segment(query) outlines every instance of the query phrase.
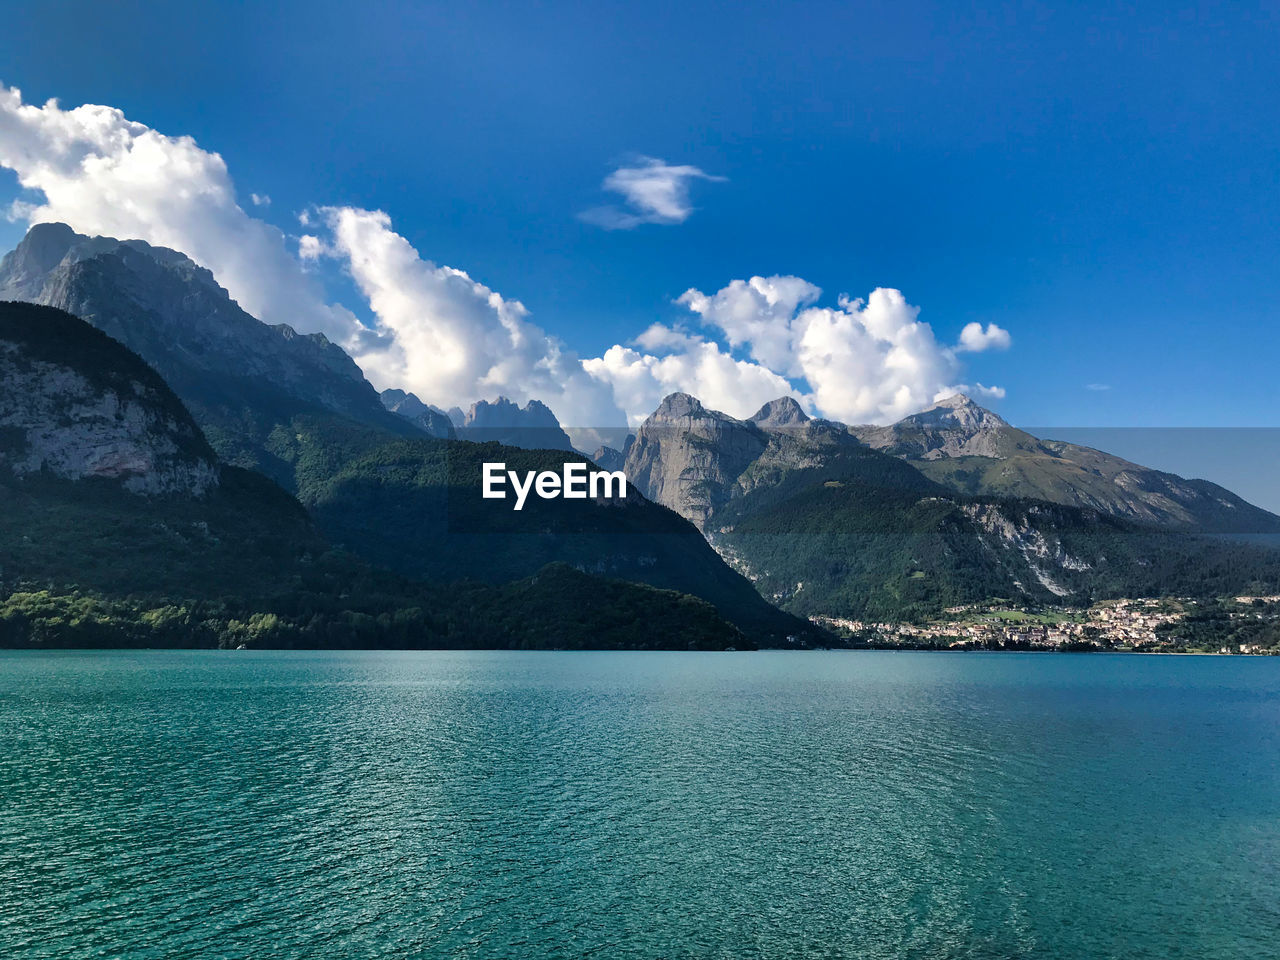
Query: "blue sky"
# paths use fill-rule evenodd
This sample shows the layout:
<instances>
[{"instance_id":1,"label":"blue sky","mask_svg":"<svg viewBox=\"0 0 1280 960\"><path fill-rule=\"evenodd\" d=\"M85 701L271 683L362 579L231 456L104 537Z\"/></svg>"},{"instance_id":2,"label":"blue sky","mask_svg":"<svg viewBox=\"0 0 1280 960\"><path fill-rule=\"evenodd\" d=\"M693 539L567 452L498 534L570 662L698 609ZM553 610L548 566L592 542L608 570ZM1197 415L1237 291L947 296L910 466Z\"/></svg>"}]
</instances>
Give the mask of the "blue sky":
<instances>
[{"instance_id":1,"label":"blue sky","mask_svg":"<svg viewBox=\"0 0 1280 960\"><path fill-rule=\"evenodd\" d=\"M297 213L320 205L388 213L392 227L425 259L454 267L529 308L529 320L586 358L630 342L654 322L700 332L699 318L673 302L690 287L712 293L741 278L790 274L822 289L821 305L896 287L946 345L970 322L994 323L1012 334L1011 348L962 355L965 383L999 384L1007 396L985 401L1015 423L1095 426L1276 426L1280 210L1280 19L1263 5L1114 7L1075 4L972 7L956 4L361 4L116 4L52 2L11 8L0 44L0 81L21 89L25 103L105 104L169 137L187 135L223 157L243 207L295 238ZM690 180L691 213L684 221L608 231L580 218L583 211L623 200L601 188L605 176L642 156L697 168L723 180ZM314 267L329 296L366 318L371 310L337 260ZM0 171L0 204L20 195L13 174ZM16 242L26 223L0 224L0 241ZM271 196L270 207L251 208L249 192Z\"/></svg>"}]
</instances>

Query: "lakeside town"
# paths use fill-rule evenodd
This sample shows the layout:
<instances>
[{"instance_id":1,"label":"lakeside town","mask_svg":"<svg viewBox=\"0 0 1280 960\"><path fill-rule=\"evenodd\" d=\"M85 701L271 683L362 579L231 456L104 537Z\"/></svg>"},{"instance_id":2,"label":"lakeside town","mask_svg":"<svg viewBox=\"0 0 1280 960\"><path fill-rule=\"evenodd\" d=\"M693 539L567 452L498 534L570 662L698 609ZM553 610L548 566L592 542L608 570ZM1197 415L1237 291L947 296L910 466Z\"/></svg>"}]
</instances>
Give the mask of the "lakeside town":
<instances>
[{"instance_id":1,"label":"lakeside town","mask_svg":"<svg viewBox=\"0 0 1280 960\"><path fill-rule=\"evenodd\" d=\"M1280 594L1206 600L1190 598L1120 599L1097 603L1087 609L1022 607L998 603L965 605L947 608L945 617L925 624L877 622L816 615L809 619L855 646L971 650L1117 651L1124 652L1185 653L1189 652L1240 655L1280 655Z\"/></svg>"}]
</instances>

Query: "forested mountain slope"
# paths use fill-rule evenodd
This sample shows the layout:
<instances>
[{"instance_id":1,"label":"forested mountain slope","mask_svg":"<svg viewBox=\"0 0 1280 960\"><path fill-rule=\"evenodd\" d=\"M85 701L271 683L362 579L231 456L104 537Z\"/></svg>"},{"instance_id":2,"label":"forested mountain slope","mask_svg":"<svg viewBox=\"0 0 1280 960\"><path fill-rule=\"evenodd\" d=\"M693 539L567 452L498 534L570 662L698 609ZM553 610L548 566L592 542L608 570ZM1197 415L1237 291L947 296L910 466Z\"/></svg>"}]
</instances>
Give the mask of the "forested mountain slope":
<instances>
[{"instance_id":1,"label":"forested mountain slope","mask_svg":"<svg viewBox=\"0 0 1280 960\"><path fill-rule=\"evenodd\" d=\"M332 545L298 502L269 479L244 469L219 464L191 416L156 373L125 346L63 311L25 303L0 303L0 549L0 645L178 646L611 647L715 648L753 644L705 601L552 564L524 569L521 579L499 585L463 581L467 572L455 570L450 583L429 584L388 572Z\"/></svg>"}]
</instances>

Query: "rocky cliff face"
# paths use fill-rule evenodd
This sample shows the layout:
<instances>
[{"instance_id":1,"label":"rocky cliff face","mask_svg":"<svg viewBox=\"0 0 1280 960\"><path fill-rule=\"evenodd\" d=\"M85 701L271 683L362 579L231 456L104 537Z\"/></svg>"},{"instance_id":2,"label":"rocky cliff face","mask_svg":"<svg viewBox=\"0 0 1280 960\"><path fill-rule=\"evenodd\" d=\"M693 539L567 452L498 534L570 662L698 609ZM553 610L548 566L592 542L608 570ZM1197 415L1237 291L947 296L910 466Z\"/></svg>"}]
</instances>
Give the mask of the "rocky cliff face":
<instances>
[{"instance_id":1,"label":"rocky cliff face","mask_svg":"<svg viewBox=\"0 0 1280 960\"><path fill-rule=\"evenodd\" d=\"M387 410L407 419L429 435L440 438L452 438L456 436L456 431L448 415L443 411L424 403L415 395L399 389L387 389L380 394L381 402Z\"/></svg>"},{"instance_id":2,"label":"rocky cliff face","mask_svg":"<svg viewBox=\"0 0 1280 960\"><path fill-rule=\"evenodd\" d=\"M219 472L215 457L192 418L164 382L135 355L115 341L62 311L25 304L0 303L0 467L17 477L46 475L69 480L96 478L116 481L133 494L203 496L218 484Z\"/></svg>"},{"instance_id":3,"label":"rocky cliff face","mask_svg":"<svg viewBox=\"0 0 1280 960\"><path fill-rule=\"evenodd\" d=\"M625 470L629 481L650 499L665 505L704 530L714 511L733 495L735 484L747 467L763 454L769 443L768 435L759 426L704 407L695 397L680 393L670 395L640 427L627 455Z\"/></svg>"},{"instance_id":4,"label":"rocky cliff face","mask_svg":"<svg viewBox=\"0 0 1280 960\"><path fill-rule=\"evenodd\" d=\"M57 307L79 316L136 352L170 384L204 429L223 459L262 469L287 483L272 467L270 432L296 415L311 413L333 414L398 435L417 433L409 421L388 412L351 357L320 334L303 335L286 325L267 326L241 309L209 272L181 253L138 241L78 235L63 223L34 225L19 246L0 261L0 299L24 300Z\"/></svg>"},{"instance_id":5,"label":"rocky cliff face","mask_svg":"<svg viewBox=\"0 0 1280 960\"><path fill-rule=\"evenodd\" d=\"M575 448L552 411L540 401L530 399L523 408L502 396L495 401L479 401L454 420L457 436L461 439L477 442L495 442L527 449L551 449L571 451Z\"/></svg>"},{"instance_id":6,"label":"rocky cliff face","mask_svg":"<svg viewBox=\"0 0 1280 960\"><path fill-rule=\"evenodd\" d=\"M683 394L673 394L643 423L625 458L627 478L648 497L678 512L706 532L713 530L715 513L736 497L778 484L797 471L820 468L838 461L878 459L895 466L895 461L869 450L838 423L808 417L795 399L787 397L772 401L746 421L704 407L696 398ZM908 475L907 486L917 485L923 479L905 465L894 472Z\"/></svg>"},{"instance_id":7,"label":"rocky cliff face","mask_svg":"<svg viewBox=\"0 0 1280 960\"><path fill-rule=\"evenodd\" d=\"M1020 555L1022 569L1030 574L1040 586L1056 597L1068 597L1072 590L1056 581L1064 571L1083 572L1090 570L1094 564L1074 556L1063 545L1060 538L1048 523L1048 534L1032 522L1033 517L1007 510L998 503L968 503L961 506L962 512L976 523L978 532L984 543L993 554L998 554L1002 549ZM1024 583L1015 580L1013 584L1022 593L1031 592ZM1034 514L1034 506L1029 512Z\"/></svg>"},{"instance_id":8,"label":"rocky cliff face","mask_svg":"<svg viewBox=\"0 0 1280 960\"><path fill-rule=\"evenodd\" d=\"M42 303L75 313L125 344L134 339L147 350L135 350L148 362L147 351L172 364L180 357L183 363L222 375L268 377L274 385L295 396L358 415L380 410L376 395L351 357L321 334L301 335L287 325L267 325L241 310L209 272L178 252L139 241L78 235L64 224L38 224L0 264L0 298Z\"/></svg>"}]
</instances>

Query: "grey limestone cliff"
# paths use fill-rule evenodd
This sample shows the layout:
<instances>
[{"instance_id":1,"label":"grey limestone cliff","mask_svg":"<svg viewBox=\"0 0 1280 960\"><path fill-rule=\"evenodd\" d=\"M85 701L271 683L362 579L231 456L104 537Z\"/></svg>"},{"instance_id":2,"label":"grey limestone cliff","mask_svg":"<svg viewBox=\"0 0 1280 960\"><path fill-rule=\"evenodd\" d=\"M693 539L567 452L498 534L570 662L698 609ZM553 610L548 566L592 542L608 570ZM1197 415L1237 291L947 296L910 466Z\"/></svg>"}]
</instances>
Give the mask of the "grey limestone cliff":
<instances>
[{"instance_id":1,"label":"grey limestone cliff","mask_svg":"<svg viewBox=\"0 0 1280 960\"><path fill-rule=\"evenodd\" d=\"M456 436L455 428L448 414L437 408L424 403L414 394L398 389L387 389L380 394L381 402L386 409L412 422L429 435L440 438L452 438Z\"/></svg>"},{"instance_id":2,"label":"grey limestone cliff","mask_svg":"<svg viewBox=\"0 0 1280 960\"><path fill-rule=\"evenodd\" d=\"M266 325L242 309L206 270L181 253L140 241L78 235L65 224L36 224L16 248L0 260L0 299L28 301L61 308L83 319L132 349L160 374L192 412L223 459L259 468L288 484L288 470L274 463L272 432L298 415L333 415L398 436L417 433L410 421L388 412L351 357L321 334L301 334L288 325Z\"/></svg>"},{"instance_id":3,"label":"grey limestone cliff","mask_svg":"<svg viewBox=\"0 0 1280 960\"><path fill-rule=\"evenodd\" d=\"M165 384L126 348L63 312L26 304L0 303L0 467L17 477L49 476L67 480L101 479L119 482L128 491L142 495L204 496L219 483L217 460L195 423ZM74 340L75 350L50 348Z\"/></svg>"},{"instance_id":4,"label":"grey limestone cliff","mask_svg":"<svg viewBox=\"0 0 1280 960\"><path fill-rule=\"evenodd\" d=\"M533 449L574 450L571 440L551 410L538 400L529 400L523 408L505 397L499 397L494 401L477 401L458 419L454 418L457 434L460 439L482 442L496 441L505 445Z\"/></svg>"}]
</instances>

